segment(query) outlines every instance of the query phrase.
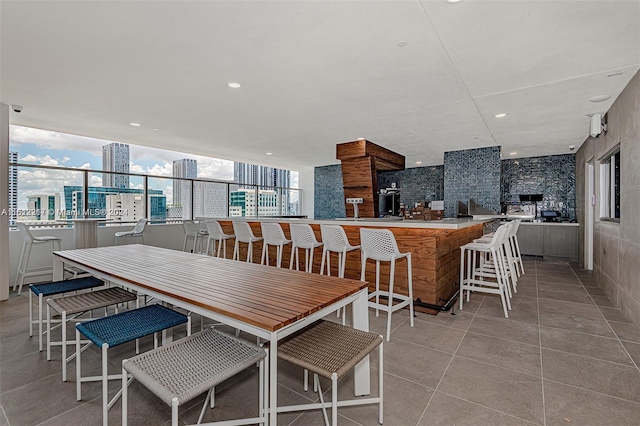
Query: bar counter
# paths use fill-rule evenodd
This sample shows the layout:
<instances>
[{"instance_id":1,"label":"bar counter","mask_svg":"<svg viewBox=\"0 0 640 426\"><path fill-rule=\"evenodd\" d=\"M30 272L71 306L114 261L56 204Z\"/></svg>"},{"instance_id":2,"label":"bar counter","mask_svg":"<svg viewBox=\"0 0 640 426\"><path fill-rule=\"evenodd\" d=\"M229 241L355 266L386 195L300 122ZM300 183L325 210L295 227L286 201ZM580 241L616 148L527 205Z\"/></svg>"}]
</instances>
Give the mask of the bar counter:
<instances>
[{"instance_id":1,"label":"bar counter","mask_svg":"<svg viewBox=\"0 0 640 426\"><path fill-rule=\"evenodd\" d=\"M321 241L320 224L342 225L351 244L360 245L359 231L360 227L373 228L385 228L391 230L395 236L400 252L412 252L413 284L414 299L418 302L442 306L456 291L459 274L460 254L459 247L483 235L483 224L489 220L457 219L449 219L429 221L407 221L391 219L347 219L327 220L251 218L217 218L226 234L233 234L232 220L248 221L256 236L261 236L260 222L277 222L282 225L285 235L290 238L289 223L307 223L311 225L319 242ZM348 253L345 269L345 278L360 279L361 263L359 249ZM399 260L396 265L394 292L408 294L406 260ZM370 290L375 290L375 261L368 260L366 279L370 284ZM386 290L388 286L389 264L383 261L381 268L381 289ZM253 262L260 263L263 243L254 243L253 254ZM320 268L322 248L315 249L313 272L318 273ZM287 245L284 250L282 265L288 269L292 245ZM337 275L337 253L331 255L331 275ZM241 243L240 260L246 259L247 245ZM270 247L269 258L274 266L276 255L275 248ZM421 307L415 306L420 311L435 314L436 310ZM231 258L233 250L228 248L226 257ZM304 253L301 251L300 259L304 263ZM300 263L300 270L304 270L304 264Z\"/></svg>"}]
</instances>

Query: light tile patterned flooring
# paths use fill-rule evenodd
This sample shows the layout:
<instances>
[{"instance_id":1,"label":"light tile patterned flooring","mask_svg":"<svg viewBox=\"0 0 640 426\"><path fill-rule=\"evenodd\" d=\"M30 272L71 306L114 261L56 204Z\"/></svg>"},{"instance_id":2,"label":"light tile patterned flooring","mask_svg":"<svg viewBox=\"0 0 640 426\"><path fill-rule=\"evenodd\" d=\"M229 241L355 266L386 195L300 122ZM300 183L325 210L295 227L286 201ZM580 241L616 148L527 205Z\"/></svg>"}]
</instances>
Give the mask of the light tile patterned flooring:
<instances>
[{"instance_id":1,"label":"light tile patterned flooring","mask_svg":"<svg viewBox=\"0 0 640 426\"><path fill-rule=\"evenodd\" d=\"M385 344L385 425L395 426L414 425L640 425L640 333L611 302L589 274L565 262L527 259L509 319L504 319L498 297L473 294L470 303L455 315L445 313L435 316L418 313L413 330L409 325L408 312L402 311L394 314L392 340ZM97 425L101 423L100 384L84 384L82 401L75 400L75 375L72 363L67 384L60 381L60 348L53 351L54 360L47 363L45 353L38 353L36 340L28 337L27 298L15 296L0 304L0 425ZM217 387L216 409L207 413L206 420L252 415L257 411L257 373L250 370ZM171 409L135 383L130 393L130 425L153 425L168 424ZM302 403L316 397L302 390L300 369L282 364L278 398L283 403ZM377 425L376 407L366 406L340 408L339 421L342 425ZM279 415L279 425L321 425L323 419L318 411ZM181 409L181 421L195 423L202 397ZM112 349L111 364L115 372L121 360L133 352L132 344ZM98 372L99 353L92 349L83 358L83 365ZM339 392L341 399L350 397L352 377L347 375L341 382ZM384 333L384 313L378 319L371 311L371 330ZM120 402L110 411L110 424L120 424ZM374 369L372 376L373 390L377 385L377 373ZM377 368L379 360L372 356L372 367ZM115 382L110 388L113 393L120 384ZM328 383L323 381L323 390L329 391Z\"/></svg>"}]
</instances>

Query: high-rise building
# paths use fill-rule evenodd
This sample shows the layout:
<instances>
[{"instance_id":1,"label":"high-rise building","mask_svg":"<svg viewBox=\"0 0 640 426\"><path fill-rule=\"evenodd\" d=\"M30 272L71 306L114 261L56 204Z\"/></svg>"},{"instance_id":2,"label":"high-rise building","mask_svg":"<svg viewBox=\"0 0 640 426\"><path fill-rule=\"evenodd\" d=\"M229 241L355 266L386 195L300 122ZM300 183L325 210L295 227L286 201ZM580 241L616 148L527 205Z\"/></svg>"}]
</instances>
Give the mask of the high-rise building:
<instances>
[{"instance_id":1,"label":"high-rise building","mask_svg":"<svg viewBox=\"0 0 640 426\"><path fill-rule=\"evenodd\" d=\"M191 219L191 181L173 180L173 207L181 207L181 217L184 219ZM197 161L192 159L185 159L175 160L173 162L173 177L184 178L197 178Z\"/></svg>"},{"instance_id":2,"label":"high-rise building","mask_svg":"<svg viewBox=\"0 0 640 426\"><path fill-rule=\"evenodd\" d=\"M140 189L128 188L88 187L88 205L84 206L83 196L84 192L82 186L64 186L64 201L66 217L82 217L107 218L118 220L117 216L125 216L132 221L144 217L146 207L144 199L144 191ZM147 193L149 197L149 220L158 223L166 222L167 216L166 197L161 190L148 189ZM123 196L122 194L134 194L141 198ZM120 209L129 210L121 215ZM115 213L108 210L114 209Z\"/></svg>"},{"instance_id":3,"label":"high-rise building","mask_svg":"<svg viewBox=\"0 0 640 426\"><path fill-rule=\"evenodd\" d=\"M223 183L211 182L195 182L193 206L194 206L194 218L199 217L216 218L227 217L227 212L228 201L227 192L227 185Z\"/></svg>"},{"instance_id":4,"label":"high-rise building","mask_svg":"<svg viewBox=\"0 0 640 426\"><path fill-rule=\"evenodd\" d=\"M123 173L128 174L130 169L129 164L130 159L129 152L129 145L121 143L112 143L102 147L102 170L117 173ZM104 173L102 180L102 185L105 187L116 188L129 188L129 176Z\"/></svg>"},{"instance_id":5,"label":"high-rise building","mask_svg":"<svg viewBox=\"0 0 640 426\"><path fill-rule=\"evenodd\" d=\"M15 224L17 217L18 195L18 169L14 166L9 166L9 224L11 225ZM18 159L18 152L9 152L9 163L17 163Z\"/></svg>"},{"instance_id":6,"label":"high-rise building","mask_svg":"<svg viewBox=\"0 0 640 426\"><path fill-rule=\"evenodd\" d=\"M291 181L291 172L287 170L244 163L234 162L234 180L242 185L257 185L270 188L289 188ZM281 214L285 215L288 214L290 199L290 191L287 189L278 189L278 192L281 194L280 201Z\"/></svg>"},{"instance_id":7,"label":"high-rise building","mask_svg":"<svg viewBox=\"0 0 640 426\"><path fill-rule=\"evenodd\" d=\"M279 216L279 209L276 191L270 190L258 190L257 192L253 189L241 188L230 193L229 217L250 216ZM256 194L258 198L256 199Z\"/></svg>"},{"instance_id":8,"label":"high-rise building","mask_svg":"<svg viewBox=\"0 0 640 426\"><path fill-rule=\"evenodd\" d=\"M251 185L258 185L268 187L282 187L286 188L290 187L290 178L291 172L288 170L281 169L244 163L234 162L234 180L240 184Z\"/></svg>"}]
</instances>

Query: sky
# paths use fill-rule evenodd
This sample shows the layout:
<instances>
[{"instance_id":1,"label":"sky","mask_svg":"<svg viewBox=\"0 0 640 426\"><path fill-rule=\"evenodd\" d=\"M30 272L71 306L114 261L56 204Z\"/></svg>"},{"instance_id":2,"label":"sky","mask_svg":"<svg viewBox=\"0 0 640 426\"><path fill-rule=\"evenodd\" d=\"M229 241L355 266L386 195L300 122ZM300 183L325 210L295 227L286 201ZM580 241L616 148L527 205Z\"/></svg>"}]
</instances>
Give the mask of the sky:
<instances>
[{"instance_id":1,"label":"sky","mask_svg":"<svg viewBox=\"0 0 640 426\"><path fill-rule=\"evenodd\" d=\"M72 168L102 170L102 146L116 141L111 141L26 127L10 125L10 151L18 152L19 162ZM140 146L130 144L130 172L162 176L172 176L172 161L184 158L196 159L198 163L198 177L221 180L234 180L233 168L234 162L226 160ZM82 185L82 172L20 168L18 179L19 192L18 197L18 209L26 209L26 197L31 195L60 193L63 199L63 186L68 185ZM168 203L172 198L172 180L150 179L149 184L150 189L161 189L167 196ZM101 186L102 182L101 174L92 174L90 174L90 186ZM142 188L142 178L130 178L131 187ZM298 187L298 173L292 172L291 187Z\"/></svg>"}]
</instances>

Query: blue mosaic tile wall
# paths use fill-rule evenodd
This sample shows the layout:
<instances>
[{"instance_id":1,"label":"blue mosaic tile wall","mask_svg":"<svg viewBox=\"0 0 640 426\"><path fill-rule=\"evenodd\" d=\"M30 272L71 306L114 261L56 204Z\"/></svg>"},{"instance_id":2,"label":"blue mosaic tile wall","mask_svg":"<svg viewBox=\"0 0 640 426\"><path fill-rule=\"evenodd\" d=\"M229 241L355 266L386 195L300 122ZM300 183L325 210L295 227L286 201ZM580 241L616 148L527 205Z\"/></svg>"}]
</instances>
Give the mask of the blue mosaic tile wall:
<instances>
[{"instance_id":1,"label":"blue mosaic tile wall","mask_svg":"<svg viewBox=\"0 0 640 426\"><path fill-rule=\"evenodd\" d=\"M409 206L413 206L415 202L439 200L443 200L444 194L444 166L419 167L396 171L377 172L378 188L389 188L394 181L401 192L400 199L401 203Z\"/></svg>"},{"instance_id":2,"label":"blue mosaic tile wall","mask_svg":"<svg viewBox=\"0 0 640 426\"><path fill-rule=\"evenodd\" d=\"M421 167L389 172L378 172L378 188L390 187L394 181L401 190L401 202L407 205L420 201L445 200L445 217L453 217L457 214L455 210L458 199L464 202L471 198L485 207L497 211L501 211L501 205L519 203L519 194L543 193L543 202L538 203L538 210L557 210L562 212L565 217L574 218L576 213L575 154L527 158L500 161L498 147L474 150L458 151L445 153L445 166ZM343 198L341 165L315 167L315 217L319 219L346 217ZM449 188L445 176L448 168L449 174Z\"/></svg>"},{"instance_id":3,"label":"blue mosaic tile wall","mask_svg":"<svg viewBox=\"0 0 640 426\"><path fill-rule=\"evenodd\" d=\"M341 165L330 165L315 168L314 201L314 215L316 219L332 219L338 217L346 217L344 199L344 194L342 180Z\"/></svg>"},{"instance_id":4,"label":"blue mosaic tile wall","mask_svg":"<svg viewBox=\"0 0 640 426\"><path fill-rule=\"evenodd\" d=\"M572 219L576 217L576 186L575 179L576 173L575 154L560 155L526 158L502 161L501 188L501 202L505 205L519 203L519 194L543 194L543 201L537 203L538 211L545 210L557 210L563 213L563 216Z\"/></svg>"},{"instance_id":5,"label":"blue mosaic tile wall","mask_svg":"<svg viewBox=\"0 0 640 426\"><path fill-rule=\"evenodd\" d=\"M444 152L444 187L445 217L456 217L457 201L461 201L467 204L470 198L485 208L498 212L500 211L500 177L501 173L500 158L500 146L475 149Z\"/></svg>"}]
</instances>

